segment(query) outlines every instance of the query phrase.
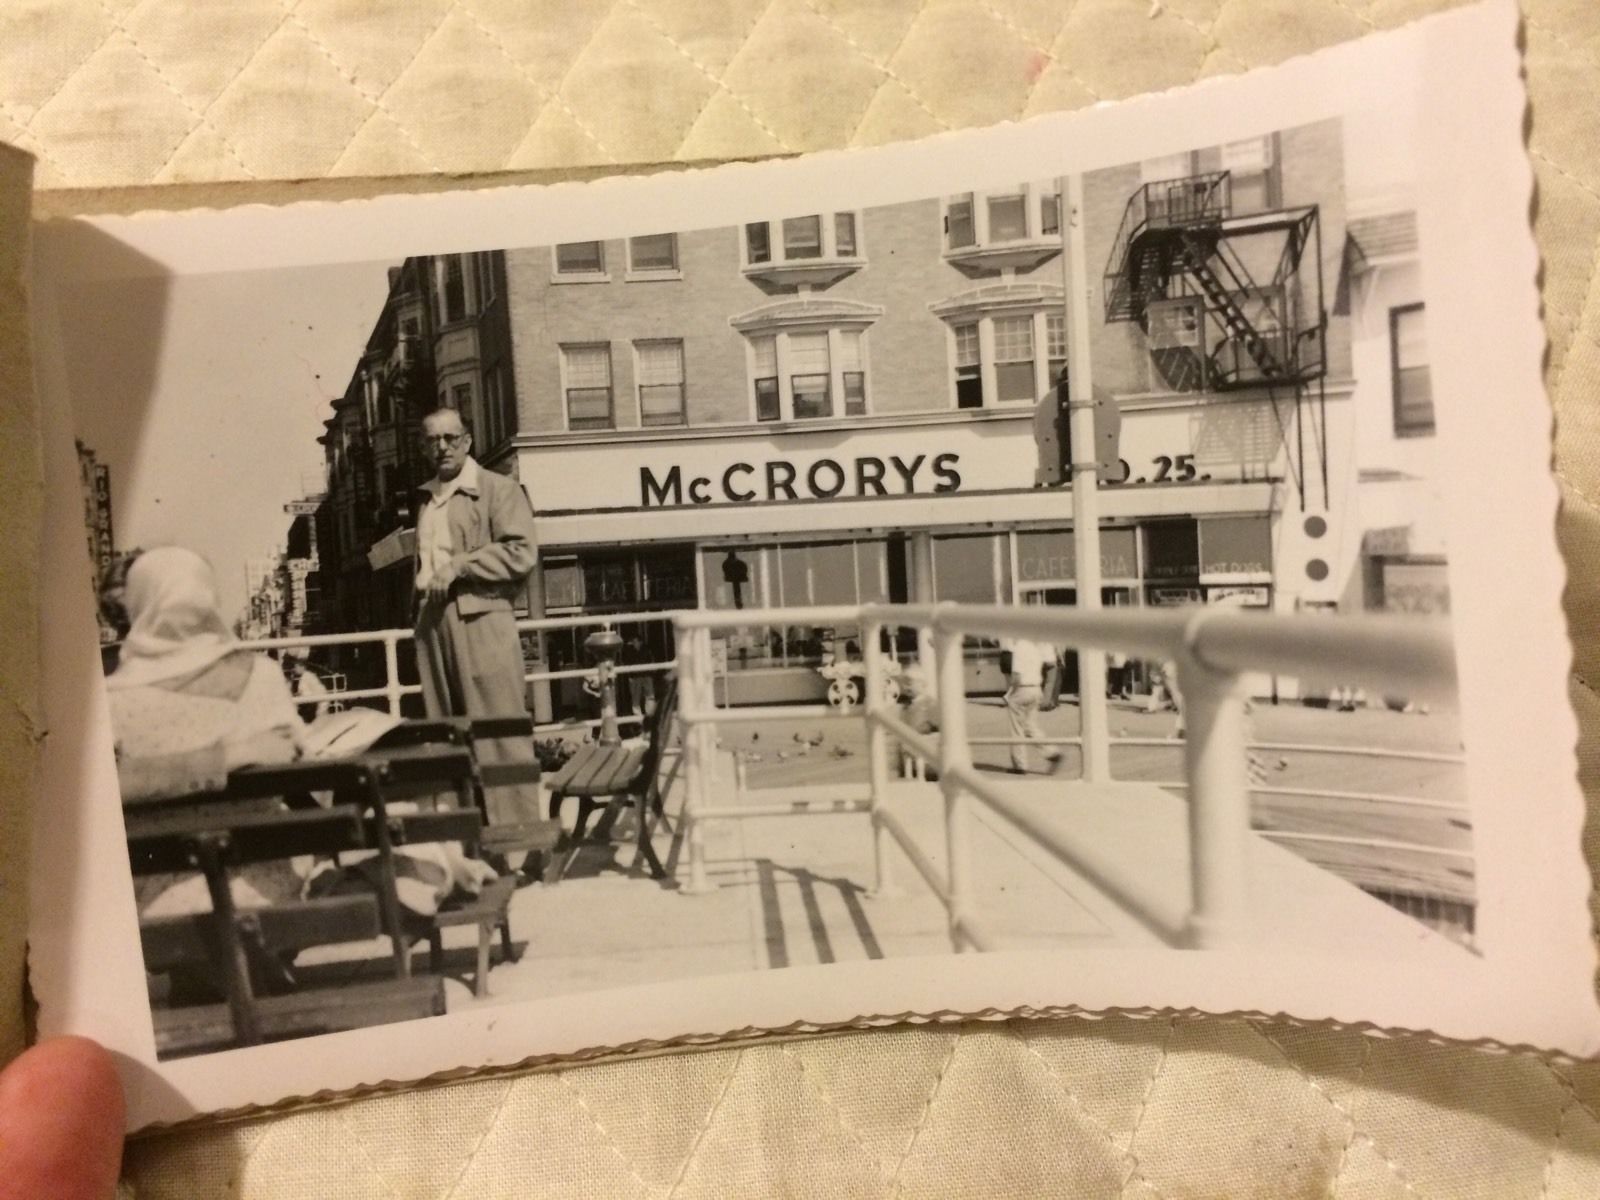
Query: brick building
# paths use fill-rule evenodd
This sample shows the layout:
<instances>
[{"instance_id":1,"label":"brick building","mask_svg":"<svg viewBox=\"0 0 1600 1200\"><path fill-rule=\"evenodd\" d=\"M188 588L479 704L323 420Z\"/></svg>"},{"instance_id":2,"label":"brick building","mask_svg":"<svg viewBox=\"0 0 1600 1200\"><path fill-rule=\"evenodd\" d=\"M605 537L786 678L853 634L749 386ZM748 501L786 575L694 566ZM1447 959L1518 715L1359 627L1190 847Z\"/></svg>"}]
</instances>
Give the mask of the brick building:
<instances>
[{"instance_id":1,"label":"brick building","mask_svg":"<svg viewBox=\"0 0 1600 1200\"><path fill-rule=\"evenodd\" d=\"M464 412L481 462L522 481L538 515L542 558L527 593L532 615L918 600L1068 603L1074 598L1071 489L1035 487L1034 410L1066 366L1062 210L1055 179L856 211L784 216L721 228L407 261L358 376L393 362L394 312L409 306L415 326L411 389ZM1393 443L1357 431L1390 412L1392 384L1370 315L1352 308L1420 285L1415 277L1350 248L1341 126L1331 120L1244 142L1086 174L1084 181L1093 379L1121 408L1123 475L1102 496L1104 601L1115 604L1229 603L1283 610L1371 606L1386 594L1369 580L1375 545L1410 555L1402 535L1366 539L1361 454ZM398 443L377 442L374 405L354 380L329 423L330 499L349 497L355 526L328 523L372 574L395 572L394 601L409 587L407 521L381 533L360 514L377 508L351 455L365 445L376 496L420 480L417 465L400 466ZM736 634L725 644L728 695L750 701L814 694L818 656L858 631L807 627ZM578 659L576 639L552 635L527 649L557 668ZM973 686L996 684L990 658L973 659ZM664 623L646 635L651 655L669 652ZM1395 493L1385 529L1398 529L1408 500ZM537 704L563 708L560 691Z\"/></svg>"}]
</instances>

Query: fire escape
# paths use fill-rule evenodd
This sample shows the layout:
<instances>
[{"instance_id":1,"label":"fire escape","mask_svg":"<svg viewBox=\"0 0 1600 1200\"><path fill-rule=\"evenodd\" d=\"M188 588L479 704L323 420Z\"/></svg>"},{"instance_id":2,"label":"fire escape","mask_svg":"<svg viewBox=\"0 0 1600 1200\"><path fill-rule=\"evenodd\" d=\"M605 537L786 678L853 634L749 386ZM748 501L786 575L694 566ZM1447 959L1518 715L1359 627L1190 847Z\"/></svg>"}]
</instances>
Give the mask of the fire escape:
<instances>
[{"instance_id":1,"label":"fire escape","mask_svg":"<svg viewBox=\"0 0 1600 1200\"><path fill-rule=\"evenodd\" d=\"M1224 170L1141 185L1128 199L1105 271L1105 320L1137 322L1145 335L1156 371L1172 390L1226 392L1248 389L1266 390L1303 507L1307 506L1306 437L1308 424L1320 472L1322 505L1328 497L1324 382L1327 320L1323 294L1319 214L1316 205L1241 214L1233 213L1231 172ZM1285 407L1292 403L1292 420L1286 419Z\"/></svg>"}]
</instances>

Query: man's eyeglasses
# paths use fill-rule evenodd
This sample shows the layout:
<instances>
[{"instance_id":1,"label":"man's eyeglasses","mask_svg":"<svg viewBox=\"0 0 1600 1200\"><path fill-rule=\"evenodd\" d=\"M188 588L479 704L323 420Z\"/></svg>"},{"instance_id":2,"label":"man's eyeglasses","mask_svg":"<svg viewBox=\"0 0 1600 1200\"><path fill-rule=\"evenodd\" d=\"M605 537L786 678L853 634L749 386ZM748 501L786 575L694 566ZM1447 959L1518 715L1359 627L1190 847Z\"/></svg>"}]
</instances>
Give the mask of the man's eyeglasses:
<instances>
[{"instance_id":1,"label":"man's eyeglasses","mask_svg":"<svg viewBox=\"0 0 1600 1200\"><path fill-rule=\"evenodd\" d=\"M463 433L453 434L427 435L422 437L422 444L430 448L436 445L453 446L459 445L467 435Z\"/></svg>"}]
</instances>

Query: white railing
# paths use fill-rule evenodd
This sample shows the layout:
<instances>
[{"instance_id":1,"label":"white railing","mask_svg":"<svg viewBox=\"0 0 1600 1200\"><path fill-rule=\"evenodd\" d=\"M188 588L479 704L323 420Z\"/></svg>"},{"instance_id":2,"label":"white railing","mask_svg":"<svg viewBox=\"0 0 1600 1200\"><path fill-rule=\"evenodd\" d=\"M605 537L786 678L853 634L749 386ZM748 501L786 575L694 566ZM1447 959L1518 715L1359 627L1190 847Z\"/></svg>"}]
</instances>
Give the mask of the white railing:
<instances>
[{"instance_id":1,"label":"white railing","mask_svg":"<svg viewBox=\"0 0 1600 1200\"><path fill-rule=\"evenodd\" d=\"M899 847L946 909L951 940L957 949L992 949L998 942L977 911L971 856L972 805L980 802L1172 943L1205 948L1235 944L1247 929L1252 836L1243 675L1260 672L1343 683L1421 700L1447 699L1454 690L1454 654L1445 629L1415 619L1383 617L1278 617L1212 609L1149 611L939 605L681 612L676 621L686 790L683 819L689 862L688 893L708 891L703 826L708 820L806 812L868 811L872 819L877 892L892 889L889 840ZM1191 895L1180 910L1154 896L1149 883L973 766L967 729L964 646L966 637L1016 636L1174 663L1188 721L1183 749L1188 803ZM832 804L802 798L756 806L715 804L716 726L720 720L783 720L843 715L826 706L718 709L712 679L711 630L789 624L859 624L866 680L862 717L868 728L867 782L859 789L835 789ZM939 712L937 736L911 729L885 700L884 632L907 626L932 634L931 686ZM938 769L945 810L943 871L888 806L890 742Z\"/></svg>"},{"instance_id":2,"label":"white railing","mask_svg":"<svg viewBox=\"0 0 1600 1200\"><path fill-rule=\"evenodd\" d=\"M333 701L343 703L367 700L382 700L389 713L399 714L404 696L421 694L421 685L402 683L399 667L399 644L415 639L411 629L387 629L345 633L304 635L240 641L241 648L259 651L305 649L318 647L381 644L384 654L384 685L377 687L346 689L329 688L326 693L298 698L305 704ZM585 628L607 628L673 620L676 611L519 619L516 623L519 633ZM525 672L524 678L527 683L596 677L595 667ZM616 665L615 672L619 675L667 671L676 664L668 661ZM598 717L576 722L551 722L535 726L538 734L599 726ZM639 723L643 717L637 713L618 717L621 724Z\"/></svg>"}]
</instances>

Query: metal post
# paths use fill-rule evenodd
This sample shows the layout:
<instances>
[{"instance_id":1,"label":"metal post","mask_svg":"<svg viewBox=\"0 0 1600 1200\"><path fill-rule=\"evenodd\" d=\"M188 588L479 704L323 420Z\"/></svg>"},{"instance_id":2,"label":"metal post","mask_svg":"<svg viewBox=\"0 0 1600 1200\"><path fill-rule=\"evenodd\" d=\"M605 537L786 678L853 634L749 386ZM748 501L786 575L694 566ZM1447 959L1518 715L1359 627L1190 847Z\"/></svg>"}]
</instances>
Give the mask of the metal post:
<instances>
[{"instance_id":1,"label":"metal post","mask_svg":"<svg viewBox=\"0 0 1600 1200\"><path fill-rule=\"evenodd\" d=\"M1195 623L1177 658L1177 674L1186 723L1185 768L1190 785L1189 808L1192 905L1188 928L1188 943L1195 948L1213 948L1238 944L1249 921L1249 883L1250 803L1247 782L1244 708L1239 677L1209 668L1195 653Z\"/></svg>"},{"instance_id":2,"label":"metal post","mask_svg":"<svg viewBox=\"0 0 1600 1200\"><path fill-rule=\"evenodd\" d=\"M698 813L708 806L709 792L710 755L714 752L714 733L711 725L695 723L684 730L685 784L684 818L689 861L689 881L682 891L692 895L708 894L714 890L708 879L705 861L703 823ZM710 632L706 629L680 630L679 657L680 689L683 707L692 712L707 712L713 705L710 653Z\"/></svg>"},{"instance_id":3,"label":"metal post","mask_svg":"<svg viewBox=\"0 0 1600 1200\"><path fill-rule=\"evenodd\" d=\"M401 684L399 678L397 645L398 641L398 632L390 631L384 634L383 640L385 659L385 697L390 715L399 716L401 709Z\"/></svg>"},{"instance_id":4,"label":"metal post","mask_svg":"<svg viewBox=\"0 0 1600 1200\"><path fill-rule=\"evenodd\" d=\"M1083 176L1071 175L1062 180L1068 219L1062 222L1070 351L1068 362L1069 414L1072 449L1071 480L1077 607L1084 612L1100 610L1102 581L1098 505L1099 474L1095 432ZM1078 649L1079 700L1081 723L1082 779L1092 783L1109 781L1109 733L1106 690L1106 654L1099 648Z\"/></svg>"},{"instance_id":5,"label":"metal post","mask_svg":"<svg viewBox=\"0 0 1600 1200\"><path fill-rule=\"evenodd\" d=\"M918 531L911 534L912 566L912 603L931 606L935 601L932 538L927 531ZM933 632L930 626L918 625L917 632L919 672L929 695L936 698L938 694L938 685Z\"/></svg>"},{"instance_id":6,"label":"metal post","mask_svg":"<svg viewBox=\"0 0 1600 1200\"><path fill-rule=\"evenodd\" d=\"M900 894L894 884L888 854L887 835L878 818L887 800L888 779L889 734L870 718L886 707L885 688L887 678L881 645L884 627L880 621L867 621L862 628L863 650L865 670L863 716L867 723L868 770L871 802L871 818L876 882L869 895L880 898Z\"/></svg>"},{"instance_id":7,"label":"metal post","mask_svg":"<svg viewBox=\"0 0 1600 1200\"><path fill-rule=\"evenodd\" d=\"M616 701L615 676L615 665L622 646L622 638L608 624L585 638L584 646L597 663L596 669L600 710L600 724L596 740L598 745L615 747L621 744Z\"/></svg>"},{"instance_id":8,"label":"metal post","mask_svg":"<svg viewBox=\"0 0 1600 1200\"><path fill-rule=\"evenodd\" d=\"M962 931L962 920L971 914L970 799L956 777L960 769L971 765L966 729L964 636L958 632L936 629L935 639L941 719L940 744L940 786L945 802L949 926L953 949L959 952L973 948Z\"/></svg>"}]
</instances>

